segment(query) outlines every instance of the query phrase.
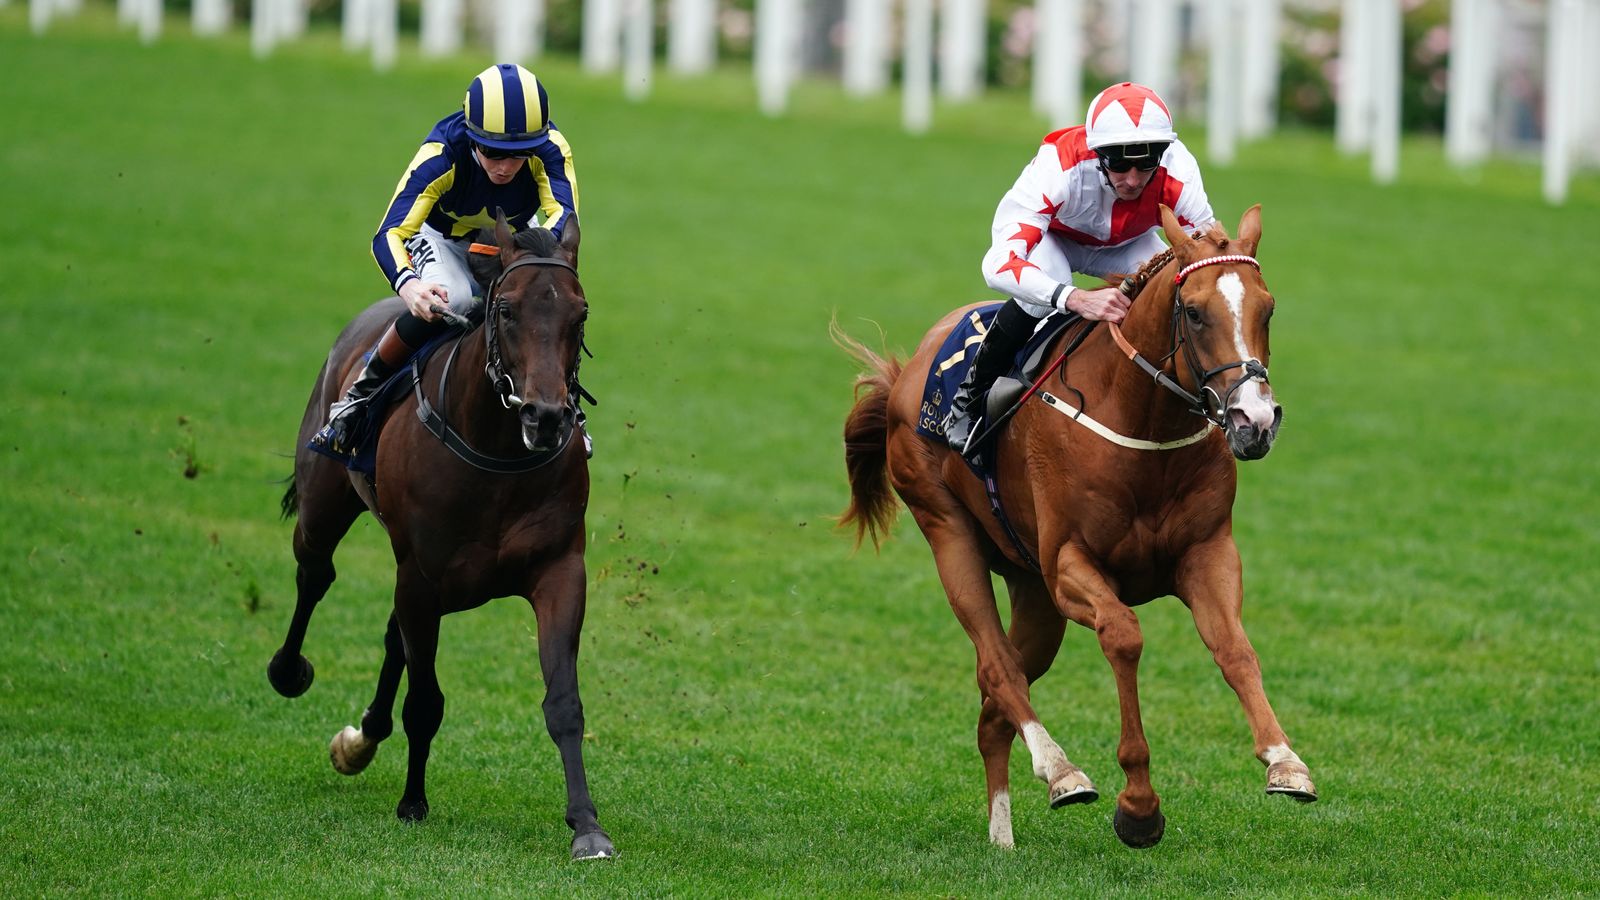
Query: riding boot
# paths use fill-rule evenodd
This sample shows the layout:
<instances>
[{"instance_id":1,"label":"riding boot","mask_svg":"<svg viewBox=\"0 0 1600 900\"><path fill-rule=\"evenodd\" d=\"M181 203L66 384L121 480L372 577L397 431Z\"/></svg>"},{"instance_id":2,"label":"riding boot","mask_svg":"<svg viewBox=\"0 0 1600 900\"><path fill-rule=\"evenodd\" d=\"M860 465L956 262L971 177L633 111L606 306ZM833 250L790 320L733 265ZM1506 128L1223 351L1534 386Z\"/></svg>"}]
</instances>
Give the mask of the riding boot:
<instances>
[{"instance_id":1,"label":"riding boot","mask_svg":"<svg viewBox=\"0 0 1600 900\"><path fill-rule=\"evenodd\" d=\"M980 345L975 359L952 401L952 407L944 423L944 434L950 447L967 457L978 449L972 445L973 438L981 432L982 411L972 409L985 395L996 379L1011 367L1017 354L1031 336L1039 320L1030 315L1013 300L1008 300L998 313Z\"/></svg>"},{"instance_id":2,"label":"riding boot","mask_svg":"<svg viewBox=\"0 0 1600 900\"><path fill-rule=\"evenodd\" d=\"M330 406L328 423L309 441L310 448L347 459L358 449L350 445L351 438L358 432L367 412L373 393L403 366L413 351L399 336L395 326L391 325L371 351L365 366L343 398Z\"/></svg>"}]
</instances>

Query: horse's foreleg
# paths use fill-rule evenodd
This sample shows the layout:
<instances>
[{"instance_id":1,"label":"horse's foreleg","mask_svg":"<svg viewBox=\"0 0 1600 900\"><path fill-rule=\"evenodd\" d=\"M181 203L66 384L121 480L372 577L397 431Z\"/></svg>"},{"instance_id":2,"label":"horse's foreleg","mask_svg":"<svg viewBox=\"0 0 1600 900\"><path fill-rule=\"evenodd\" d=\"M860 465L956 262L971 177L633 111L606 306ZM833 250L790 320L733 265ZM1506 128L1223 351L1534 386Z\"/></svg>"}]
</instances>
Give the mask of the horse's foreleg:
<instances>
[{"instance_id":1,"label":"horse's foreleg","mask_svg":"<svg viewBox=\"0 0 1600 900\"><path fill-rule=\"evenodd\" d=\"M1030 685L1047 671L1059 649L1066 621L1052 605L1042 582L1032 572L1007 578L1012 604L1012 617L1008 635L1017 652L1025 677ZM1012 745L1017 732L992 699L985 699L978 721L978 743L985 765L989 805L990 839L997 847L1014 847L1009 790L1009 762ZM1080 791L1064 802L1081 802L1088 798Z\"/></svg>"},{"instance_id":2,"label":"horse's foreleg","mask_svg":"<svg viewBox=\"0 0 1600 900\"><path fill-rule=\"evenodd\" d=\"M1318 799L1308 768L1294 752L1266 696L1258 658L1242 625L1242 568L1235 543L1228 537L1196 547L1185 558L1177 571L1177 589L1180 597L1190 609L1199 633L1226 680L1240 700L1253 735L1255 756L1267 767L1267 793L1282 793L1305 803Z\"/></svg>"},{"instance_id":3,"label":"horse's foreleg","mask_svg":"<svg viewBox=\"0 0 1600 900\"><path fill-rule=\"evenodd\" d=\"M376 754L379 743L391 735L393 728L392 714L399 683L405 664L405 651L396 616L392 613L389 619L384 641L385 655L380 671L374 699L362 716L359 729L347 726L330 741L330 759L334 768L342 774L355 775L364 770Z\"/></svg>"},{"instance_id":4,"label":"horse's foreleg","mask_svg":"<svg viewBox=\"0 0 1600 900\"><path fill-rule=\"evenodd\" d=\"M575 833L570 853L574 859L610 858L616 854L613 844L597 820L597 813L589 792L582 754L584 718L577 678L577 655L586 602L586 578L581 543L576 551L549 565L528 595L537 619L540 664L546 690L542 707L549 736L558 749L563 765L568 797L566 821Z\"/></svg>"},{"instance_id":5,"label":"horse's foreleg","mask_svg":"<svg viewBox=\"0 0 1600 900\"><path fill-rule=\"evenodd\" d=\"M1098 796L1089 778L1069 760L1039 721L1031 705L1027 679L1020 654L1003 629L996 607L989 571L980 550L974 524L961 513L944 519L913 505L912 510L934 554L938 572L953 612L975 646L977 661L977 681L986 703L996 710L991 719L1001 719L1022 736L1032 758L1034 775L1049 786L1051 806L1092 801ZM982 732L986 724L980 719L980 748L991 747L985 753L987 772L995 743L1001 740L1001 733L992 730L986 738ZM994 812L994 798L991 793L991 820Z\"/></svg>"},{"instance_id":6,"label":"horse's foreleg","mask_svg":"<svg viewBox=\"0 0 1600 900\"><path fill-rule=\"evenodd\" d=\"M1130 847L1149 848L1161 840L1165 822L1149 774L1149 748L1142 725L1137 686L1137 670L1143 647L1142 633L1135 613L1123 603L1096 564L1083 552L1070 546L1063 548L1058 558L1057 596L1063 610L1077 621L1092 625L1116 680L1121 724L1117 758L1126 775L1126 784L1119 796L1113 823L1118 837Z\"/></svg>"},{"instance_id":7,"label":"horse's foreleg","mask_svg":"<svg viewBox=\"0 0 1600 900\"><path fill-rule=\"evenodd\" d=\"M402 718L408 745L408 767L405 789L396 811L398 817L407 821L420 821L427 816L429 808L425 790L426 768L433 739L442 720L444 709L444 696L438 682L435 666L441 612L435 592L411 562L405 562L398 567L395 600L395 615L405 654L405 666L408 676L408 692L402 708Z\"/></svg>"}]
</instances>

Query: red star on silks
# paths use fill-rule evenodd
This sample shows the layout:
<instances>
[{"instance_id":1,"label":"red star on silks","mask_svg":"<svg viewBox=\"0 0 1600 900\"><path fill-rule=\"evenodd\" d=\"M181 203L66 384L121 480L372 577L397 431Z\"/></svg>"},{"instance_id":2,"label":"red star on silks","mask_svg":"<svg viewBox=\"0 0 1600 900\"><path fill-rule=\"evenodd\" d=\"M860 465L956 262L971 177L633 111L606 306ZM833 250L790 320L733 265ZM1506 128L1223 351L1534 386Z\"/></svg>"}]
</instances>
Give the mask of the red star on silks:
<instances>
[{"instance_id":1,"label":"red star on silks","mask_svg":"<svg viewBox=\"0 0 1600 900\"><path fill-rule=\"evenodd\" d=\"M1010 251L1010 256L1006 263L996 270L996 274L1009 271L1013 274L1020 285L1021 271L1025 268L1037 268L1037 266L1017 255L1014 251Z\"/></svg>"},{"instance_id":2,"label":"red star on silks","mask_svg":"<svg viewBox=\"0 0 1600 900\"><path fill-rule=\"evenodd\" d=\"M1006 240L1022 240L1025 244L1025 252L1030 252L1042 240L1043 232L1040 228L1018 222L1018 232Z\"/></svg>"},{"instance_id":3,"label":"red star on silks","mask_svg":"<svg viewBox=\"0 0 1600 900\"><path fill-rule=\"evenodd\" d=\"M1052 204L1047 195L1041 195L1044 202L1044 207L1036 212L1050 216L1054 216L1059 208L1059 203Z\"/></svg>"}]
</instances>

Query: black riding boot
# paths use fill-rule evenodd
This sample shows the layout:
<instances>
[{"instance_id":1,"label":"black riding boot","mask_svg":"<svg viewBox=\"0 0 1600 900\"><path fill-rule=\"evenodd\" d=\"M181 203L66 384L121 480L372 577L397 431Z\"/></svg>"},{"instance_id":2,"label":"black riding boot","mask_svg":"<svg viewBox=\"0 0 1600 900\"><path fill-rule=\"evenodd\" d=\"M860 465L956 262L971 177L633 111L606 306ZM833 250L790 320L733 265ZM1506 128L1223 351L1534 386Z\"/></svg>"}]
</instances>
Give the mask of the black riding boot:
<instances>
[{"instance_id":1,"label":"black riding boot","mask_svg":"<svg viewBox=\"0 0 1600 900\"><path fill-rule=\"evenodd\" d=\"M982 413L972 408L986 393L996 379L1010 368L1017 354L1032 335L1039 320L1030 315L1013 300L1008 300L998 313L979 347L975 360L952 401L952 407L944 425L945 437L950 447L965 456L969 456L978 449L971 445L973 437L981 431Z\"/></svg>"},{"instance_id":2,"label":"black riding boot","mask_svg":"<svg viewBox=\"0 0 1600 900\"><path fill-rule=\"evenodd\" d=\"M348 458L358 449L349 445L350 441L366 413L372 395L386 380L403 366L413 352L412 347L399 332L411 323L405 321L410 314L402 314L401 319L384 333L370 354L367 364L342 399L331 405L328 422L309 442L310 448L331 455Z\"/></svg>"}]
</instances>

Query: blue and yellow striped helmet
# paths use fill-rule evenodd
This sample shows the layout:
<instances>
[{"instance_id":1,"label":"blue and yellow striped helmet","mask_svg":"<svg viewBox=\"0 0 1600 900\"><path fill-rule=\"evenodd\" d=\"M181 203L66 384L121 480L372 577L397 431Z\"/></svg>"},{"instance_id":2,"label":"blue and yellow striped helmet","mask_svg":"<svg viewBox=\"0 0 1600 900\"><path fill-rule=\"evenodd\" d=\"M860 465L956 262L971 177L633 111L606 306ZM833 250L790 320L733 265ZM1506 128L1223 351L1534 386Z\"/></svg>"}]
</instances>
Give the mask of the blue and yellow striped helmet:
<instances>
[{"instance_id":1,"label":"blue and yellow striped helmet","mask_svg":"<svg viewBox=\"0 0 1600 900\"><path fill-rule=\"evenodd\" d=\"M499 64L485 70L476 77L467 90L464 102L466 125L474 140L485 146L506 150L528 150L548 142L549 112L546 92L533 74L519 65Z\"/></svg>"}]
</instances>

